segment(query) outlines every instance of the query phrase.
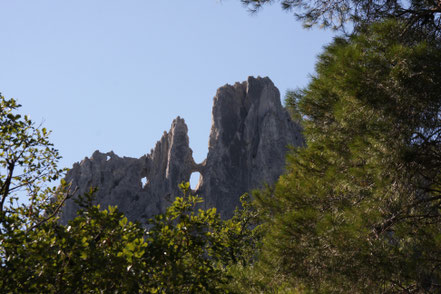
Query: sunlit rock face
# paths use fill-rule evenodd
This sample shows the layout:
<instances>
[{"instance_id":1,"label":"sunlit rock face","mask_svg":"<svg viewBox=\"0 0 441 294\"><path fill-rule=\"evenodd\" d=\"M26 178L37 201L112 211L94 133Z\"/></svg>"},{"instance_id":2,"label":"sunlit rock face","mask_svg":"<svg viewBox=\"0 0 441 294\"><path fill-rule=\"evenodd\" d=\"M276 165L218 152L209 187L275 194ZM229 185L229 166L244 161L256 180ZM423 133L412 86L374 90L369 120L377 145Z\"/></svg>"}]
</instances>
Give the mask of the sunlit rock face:
<instances>
[{"instance_id":1,"label":"sunlit rock face","mask_svg":"<svg viewBox=\"0 0 441 294\"><path fill-rule=\"evenodd\" d=\"M71 191L78 189L76 194L82 194L89 191L90 187L97 187L96 200L103 208L116 205L131 220L143 220L165 210L165 208L179 191L178 184L184 181L188 181L192 172L198 170L198 166L193 162L192 151L189 147L188 130L184 120L179 117L173 121L170 132L164 132L162 137L148 155L143 156L139 159L126 157L119 157L112 152L106 153L94 152L90 159L86 157L81 163L75 163L71 170L66 174L66 181L71 184ZM72 199L67 201L63 211L61 220L64 224L75 216L78 207Z\"/></svg>"},{"instance_id":2,"label":"sunlit rock face","mask_svg":"<svg viewBox=\"0 0 441 294\"><path fill-rule=\"evenodd\" d=\"M249 77L247 81L233 85L226 85L218 89L213 101L212 124L209 140L209 148L206 160L200 164L195 164L189 144L188 130L184 120L179 117L174 120L169 132L165 132L150 153L140 158L119 157L112 152L106 153L94 152L90 159L86 157L81 163L76 163L66 176L66 181L72 183L71 189L77 189L76 194L87 192L91 187L97 187L96 200L101 206L116 205L131 220L143 220L163 211L179 193L178 184L184 181L189 181L191 174L196 171L200 172L201 176L195 192L205 199L204 207L216 207L224 218L230 217L235 207L239 205L239 197L244 193L260 187L264 184L273 184L283 172L286 152L289 145L298 146L303 144L300 127L292 121L280 102L280 93L269 78L257 78ZM74 217L78 207L71 199L66 202L62 216L63 224Z\"/></svg>"}]
</instances>

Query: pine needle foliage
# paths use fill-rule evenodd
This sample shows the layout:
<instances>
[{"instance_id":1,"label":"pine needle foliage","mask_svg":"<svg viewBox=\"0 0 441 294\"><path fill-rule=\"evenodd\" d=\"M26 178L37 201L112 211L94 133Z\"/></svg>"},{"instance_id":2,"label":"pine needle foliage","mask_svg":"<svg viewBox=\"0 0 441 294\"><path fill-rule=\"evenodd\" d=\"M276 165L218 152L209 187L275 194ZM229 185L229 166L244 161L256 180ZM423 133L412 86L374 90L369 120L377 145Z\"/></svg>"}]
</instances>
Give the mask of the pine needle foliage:
<instances>
[{"instance_id":1,"label":"pine needle foliage","mask_svg":"<svg viewBox=\"0 0 441 294\"><path fill-rule=\"evenodd\" d=\"M439 43L428 40L418 33L402 35L404 25L393 20L371 26L361 33L348 38L337 38L320 56L316 68L316 74L297 100L308 147L298 148L289 153L286 174L281 177L274 189L258 197L258 202L268 218L259 271L272 275L272 281L288 283L293 289L306 293L437 293L441 291L441 81L441 50Z\"/></svg>"},{"instance_id":2,"label":"pine needle foliage","mask_svg":"<svg viewBox=\"0 0 441 294\"><path fill-rule=\"evenodd\" d=\"M322 28L330 28L334 30L347 31L351 31L353 27L357 30L361 27L388 19L393 19L402 21L405 25L404 30L409 29L427 33L430 35L440 37L441 35L441 2L437 0L411 0L407 1L391 0L326 0L322 1L312 0L240 0L252 12L256 12L267 4L280 3L283 9L292 12L297 20L301 21L306 28L310 28L314 26L318 26Z\"/></svg>"}]
</instances>

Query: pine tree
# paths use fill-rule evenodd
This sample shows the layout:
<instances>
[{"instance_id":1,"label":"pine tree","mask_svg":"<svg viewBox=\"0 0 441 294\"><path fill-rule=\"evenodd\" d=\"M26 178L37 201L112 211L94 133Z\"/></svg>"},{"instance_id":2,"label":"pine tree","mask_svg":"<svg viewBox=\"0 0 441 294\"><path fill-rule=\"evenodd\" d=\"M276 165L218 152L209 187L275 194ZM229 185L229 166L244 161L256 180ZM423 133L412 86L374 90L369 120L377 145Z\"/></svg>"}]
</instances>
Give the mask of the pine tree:
<instances>
[{"instance_id":1,"label":"pine tree","mask_svg":"<svg viewBox=\"0 0 441 294\"><path fill-rule=\"evenodd\" d=\"M295 95L297 101L290 101L301 113L308 147L294 149L289 156L286 174L280 178L274 190L257 199L267 216L268 221L259 270L272 275L273 287L283 282L300 291L335 293L439 293L441 289L441 81L441 50L439 42L426 40L419 32L402 34L405 26L393 21L372 25L363 32L348 38L338 38L324 50L316 66L316 73L308 87Z\"/></svg>"}]
</instances>

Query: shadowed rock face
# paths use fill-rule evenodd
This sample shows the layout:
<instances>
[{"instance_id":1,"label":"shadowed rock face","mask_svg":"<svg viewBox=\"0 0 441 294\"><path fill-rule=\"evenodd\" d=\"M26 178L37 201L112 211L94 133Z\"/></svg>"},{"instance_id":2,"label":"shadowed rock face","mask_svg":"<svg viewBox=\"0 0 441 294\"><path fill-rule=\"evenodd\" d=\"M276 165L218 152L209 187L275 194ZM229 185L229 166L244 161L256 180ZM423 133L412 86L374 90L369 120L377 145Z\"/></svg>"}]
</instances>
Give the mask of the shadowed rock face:
<instances>
[{"instance_id":1,"label":"shadowed rock face","mask_svg":"<svg viewBox=\"0 0 441 294\"><path fill-rule=\"evenodd\" d=\"M80 164L76 163L66 176L66 181L72 183L72 189L78 187L78 193L84 193L91 187L98 187L96 200L101 206L116 205L131 220L142 220L164 211L173 198L179 194L178 184L189 180L192 173L198 170L201 176L195 192L205 198L204 207L216 207L223 217L230 217L235 207L239 205L239 196L253 189L261 187L264 183L273 184L283 172L287 145L299 146L303 144L300 127L291 120L287 112L281 105L279 92L269 78L257 78L249 77L246 82L226 85L218 89L213 101L212 122L207 159L199 165L194 162L189 144L188 130L184 120L179 117L173 121L170 131L164 134L150 153L138 159L125 157L121 158L111 152L103 154L96 150L90 159L86 157ZM61 221L65 223L74 217L78 208L72 200L68 200L64 208ZM146 184L141 180L146 178Z\"/></svg>"},{"instance_id":2,"label":"shadowed rock face","mask_svg":"<svg viewBox=\"0 0 441 294\"><path fill-rule=\"evenodd\" d=\"M300 128L290 118L288 113L281 105L279 92L269 78L256 78L249 77L247 82L237 83L233 86L227 85L220 88L214 98L212 115L213 119L209 142L209 150L200 185L200 195L206 195L206 206L211 207L217 207L223 216L230 217L235 207L239 205L239 196L248 191L260 187L265 183L273 184L282 173L284 168L287 145L300 146L303 142Z\"/></svg>"}]
</instances>

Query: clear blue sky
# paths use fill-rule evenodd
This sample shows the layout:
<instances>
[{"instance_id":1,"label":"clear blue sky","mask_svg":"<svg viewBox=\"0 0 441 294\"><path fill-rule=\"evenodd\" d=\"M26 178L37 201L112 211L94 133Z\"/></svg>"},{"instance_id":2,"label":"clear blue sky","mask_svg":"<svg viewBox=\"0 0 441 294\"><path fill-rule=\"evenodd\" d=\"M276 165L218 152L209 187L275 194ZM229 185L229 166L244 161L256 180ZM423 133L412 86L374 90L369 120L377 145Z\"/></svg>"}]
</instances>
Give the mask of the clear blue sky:
<instances>
[{"instance_id":1,"label":"clear blue sky","mask_svg":"<svg viewBox=\"0 0 441 294\"><path fill-rule=\"evenodd\" d=\"M63 157L60 166L67 167L98 150L105 152L112 150L120 156L139 157L149 152L165 130L169 130L172 120L178 115L186 119L189 129L190 142L196 161L201 162L206 156L211 119L212 100L217 88L227 83L246 80L247 76L269 76L284 96L286 90L306 85L310 74L314 74L314 63L323 46L332 40L332 31L306 30L288 13L282 11L279 5L269 6L253 16L236 0L194 0L188 1L154 0L85 0L64 1L54 0L18 1L0 1L0 91L8 98L14 97L23 105L22 112L29 114L37 122L44 121L44 126L53 131L51 138Z\"/></svg>"}]
</instances>

